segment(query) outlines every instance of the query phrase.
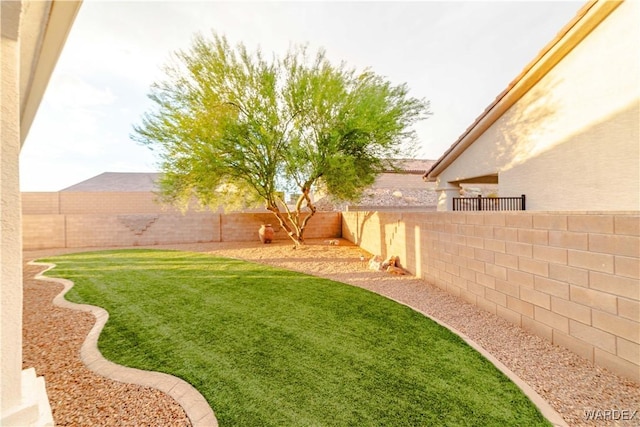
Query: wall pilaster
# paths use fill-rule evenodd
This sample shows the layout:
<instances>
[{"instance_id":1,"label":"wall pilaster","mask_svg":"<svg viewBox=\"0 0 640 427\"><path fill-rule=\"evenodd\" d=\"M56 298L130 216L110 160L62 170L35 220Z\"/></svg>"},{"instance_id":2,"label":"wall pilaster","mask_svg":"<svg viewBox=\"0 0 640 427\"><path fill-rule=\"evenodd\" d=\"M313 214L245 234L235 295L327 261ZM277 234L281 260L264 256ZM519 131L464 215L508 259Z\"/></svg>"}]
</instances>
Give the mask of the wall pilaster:
<instances>
[{"instance_id":1,"label":"wall pilaster","mask_svg":"<svg viewBox=\"0 0 640 427\"><path fill-rule=\"evenodd\" d=\"M23 3L19 1L1 3L2 33L0 48L1 67L0 88L1 105L0 112L0 426L53 426L53 420L43 377L37 377L34 368L22 370L22 317L23 295L22 260L21 203L19 184L19 157L22 140L20 110L20 27Z\"/></svg>"},{"instance_id":2,"label":"wall pilaster","mask_svg":"<svg viewBox=\"0 0 640 427\"><path fill-rule=\"evenodd\" d=\"M436 189L437 195L437 211L453 211L453 197L459 197L460 191L460 186L457 184L447 183L443 183L439 182Z\"/></svg>"},{"instance_id":3,"label":"wall pilaster","mask_svg":"<svg viewBox=\"0 0 640 427\"><path fill-rule=\"evenodd\" d=\"M0 158L0 335L1 344L0 349L0 396L2 413L19 403L22 363L22 295L20 210L18 160L20 147L19 92L19 43L17 39L17 24L12 29L5 26L6 22L19 22L20 14L20 3L16 2L9 6L2 3L2 33L1 50L2 66L1 75ZM5 384L17 384L19 387L6 387Z\"/></svg>"}]
</instances>

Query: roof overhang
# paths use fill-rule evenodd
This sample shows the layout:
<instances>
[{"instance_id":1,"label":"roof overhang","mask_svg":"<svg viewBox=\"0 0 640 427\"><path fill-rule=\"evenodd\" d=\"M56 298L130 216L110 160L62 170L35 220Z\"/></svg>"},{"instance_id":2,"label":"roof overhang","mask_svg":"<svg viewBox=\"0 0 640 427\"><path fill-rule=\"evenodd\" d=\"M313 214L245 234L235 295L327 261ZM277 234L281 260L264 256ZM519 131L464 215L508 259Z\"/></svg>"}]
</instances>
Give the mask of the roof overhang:
<instances>
[{"instance_id":1,"label":"roof overhang","mask_svg":"<svg viewBox=\"0 0 640 427\"><path fill-rule=\"evenodd\" d=\"M19 21L20 57L20 108L21 144L24 143L49 81L78 11L83 1L51 0L53 1L26 1L18 2L22 7Z\"/></svg>"},{"instance_id":2,"label":"roof overhang","mask_svg":"<svg viewBox=\"0 0 640 427\"><path fill-rule=\"evenodd\" d=\"M483 112L473 123L432 166L423 176L424 181L435 181L440 174L450 165L477 139L511 107L566 56L576 46L614 10L625 0L591 0L582 7L576 15L538 55Z\"/></svg>"},{"instance_id":3,"label":"roof overhang","mask_svg":"<svg viewBox=\"0 0 640 427\"><path fill-rule=\"evenodd\" d=\"M468 178L461 180L455 182L459 184L499 184L499 179L498 174L490 174L490 175Z\"/></svg>"}]
</instances>

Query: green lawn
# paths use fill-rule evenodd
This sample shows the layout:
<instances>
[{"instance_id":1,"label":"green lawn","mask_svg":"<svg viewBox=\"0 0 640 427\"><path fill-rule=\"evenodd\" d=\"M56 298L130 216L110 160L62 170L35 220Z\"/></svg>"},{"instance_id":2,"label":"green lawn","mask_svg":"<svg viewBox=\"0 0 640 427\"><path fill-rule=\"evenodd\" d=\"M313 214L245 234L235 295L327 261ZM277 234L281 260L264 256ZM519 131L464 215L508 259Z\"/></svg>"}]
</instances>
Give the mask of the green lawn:
<instances>
[{"instance_id":1,"label":"green lawn","mask_svg":"<svg viewBox=\"0 0 640 427\"><path fill-rule=\"evenodd\" d=\"M195 386L209 402L222 426L508 426L550 425L528 399L509 379L457 336L409 308L368 291L329 280L257 264L194 253L138 249L73 254L44 260L58 265L46 275L71 279L76 284L66 296L70 301L101 306L111 315L100 337L99 349L107 359L128 366L174 374Z\"/></svg>"}]
</instances>

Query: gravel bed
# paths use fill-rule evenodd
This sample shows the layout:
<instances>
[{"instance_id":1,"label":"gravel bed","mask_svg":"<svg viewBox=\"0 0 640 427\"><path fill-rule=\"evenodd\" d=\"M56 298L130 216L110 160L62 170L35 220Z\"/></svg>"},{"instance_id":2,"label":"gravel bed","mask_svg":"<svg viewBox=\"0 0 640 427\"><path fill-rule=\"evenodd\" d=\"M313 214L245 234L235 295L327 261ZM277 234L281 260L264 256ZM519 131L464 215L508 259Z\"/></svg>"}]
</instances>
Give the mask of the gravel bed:
<instances>
[{"instance_id":1,"label":"gravel bed","mask_svg":"<svg viewBox=\"0 0 640 427\"><path fill-rule=\"evenodd\" d=\"M32 279L45 268L41 266L24 265L23 368L34 367L38 376L45 376L45 382L54 420L56 426L191 426L183 408L172 398L156 389L113 381L98 375L87 369L80 359L80 349L95 320L92 314L58 307L52 304L52 299L63 290L63 285Z\"/></svg>"},{"instance_id":2,"label":"gravel bed","mask_svg":"<svg viewBox=\"0 0 640 427\"><path fill-rule=\"evenodd\" d=\"M212 243L152 246L156 248L196 251L273 265L323 277L365 288L413 307L455 328L480 345L530 386L556 410L570 426L640 426L640 385L597 366L569 351L531 334L494 315L483 311L413 276L399 276L371 270L360 259L360 254L368 258L370 254L344 240L335 245L327 240L308 241L304 248L293 251L290 242L275 242L269 245L247 242ZM25 265L25 311L23 353L24 367L35 367L38 375L44 375L56 425L120 425L177 426L190 425L186 415L173 399L156 390L109 380L91 373L81 363L78 356L82 341L93 324L92 315L54 307L50 301L62 290L62 286L31 279L42 268ZM586 411L639 411L632 420L587 419ZM31 251L24 254L25 261L59 253L78 252L77 249Z\"/></svg>"}]
</instances>

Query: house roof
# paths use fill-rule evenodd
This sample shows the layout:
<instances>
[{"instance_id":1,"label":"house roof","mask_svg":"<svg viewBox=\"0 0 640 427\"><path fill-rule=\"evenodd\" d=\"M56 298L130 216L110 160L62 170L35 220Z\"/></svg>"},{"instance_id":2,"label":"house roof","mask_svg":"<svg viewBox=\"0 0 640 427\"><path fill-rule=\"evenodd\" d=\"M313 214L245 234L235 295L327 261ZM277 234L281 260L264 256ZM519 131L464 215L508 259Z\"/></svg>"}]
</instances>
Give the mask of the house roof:
<instances>
[{"instance_id":1,"label":"house roof","mask_svg":"<svg viewBox=\"0 0 640 427\"><path fill-rule=\"evenodd\" d=\"M156 183L161 174L159 173L132 173L110 172L106 172L61 190L61 192L152 192L158 190Z\"/></svg>"},{"instance_id":2,"label":"house roof","mask_svg":"<svg viewBox=\"0 0 640 427\"><path fill-rule=\"evenodd\" d=\"M576 15L540 52L508 86L482 113L430 168L423 176L424 181L432 181L453 162L506 111L525 94L557 64L623 1L590 0L578 11Z\"/></svg>"},{"instance_id":3,"label":"house roof","mask_svg":"<svg viewBox=\"0 0 640 427\"><path fill-rule=\"evenodd\" d=\"M142 173L138 172L105 172L101 174L60 190L62 192L151 192L159 190L156 183L162 173L146 172ZM401 170L397 171L393 170L384 171L381 175L392 174L404 174L423 175L436 160L416 159L398 159L393 162Z\"/></svg>"},{"instance_id":4,"label":"house roof","mask_svg":"<svg viewBox=\"0 0 640 427\"><path fill-rule=\"evenodd\" d=\"M421 159L394 159L392 161L396 167L401 169L398 171L390 169L383 172L385 173L390 173L413 174L424 174L435 162L435 160Z\"/></svg>"}]
</instances>

